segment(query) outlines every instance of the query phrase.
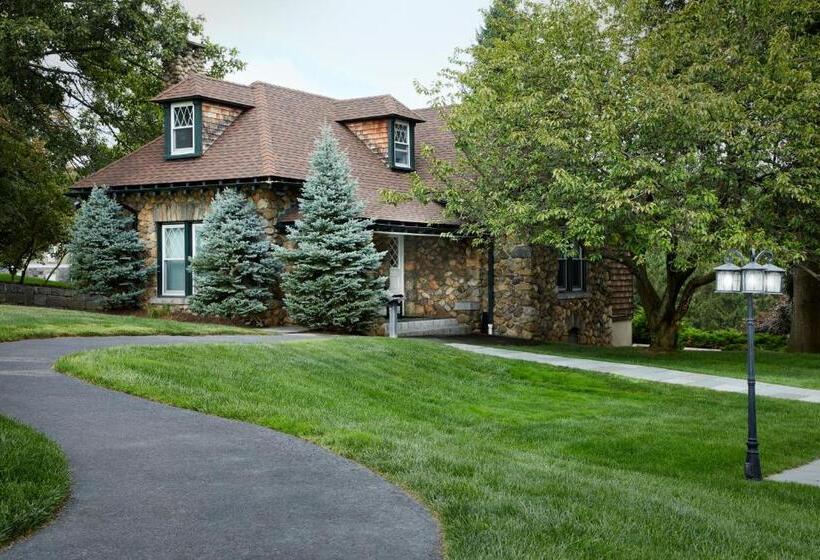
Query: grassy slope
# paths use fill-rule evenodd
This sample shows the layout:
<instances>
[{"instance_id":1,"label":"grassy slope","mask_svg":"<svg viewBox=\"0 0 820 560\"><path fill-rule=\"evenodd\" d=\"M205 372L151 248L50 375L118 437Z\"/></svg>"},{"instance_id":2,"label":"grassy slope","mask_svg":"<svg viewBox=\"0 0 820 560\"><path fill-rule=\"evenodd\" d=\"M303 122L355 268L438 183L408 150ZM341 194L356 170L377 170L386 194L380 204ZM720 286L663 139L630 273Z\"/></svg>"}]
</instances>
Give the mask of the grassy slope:
<instances>
[{"instance_id":1,"label":"grassy slope","mask_svg":"<svg viewBox=\"0 0 820 560\"><path fill-rule=\"evenodd\" d=\"M45 285L53 287L61 287L66 288L71 286L68 283L59 281L53 281L53 280L46 282L46 280L42 278L30 276L26 276L24 283L27 285L34 285L41 286ZM0 282L11 283L12 281L11 274L0 272ZM14 282L15 283L19 283L19 277L18 275Z\"/></svg>"},{"instance_id":2,"label":"grassy slope","mask_svg":"<svg viewBox=\"0 0 820 560\"><path fill-rule=\"evenodd\" d=\"M748 483L742 479L745 433L745 401L741 396L634 381L464 353L428 342L369 338L277 345L107 349L62 358L57 368L95 383L186 408L267 426L306 438L366 465L419 496L442 520L449 559L637 558L679 558L820 557L820 489L779 483ZM763 468L766 475L820 457L820 406L761 398L759 408Z\"/></svg>"},{"instance_id":3,"label":"grassy slope","mask_svg":"<svg viewBox=\"0 0 820 560\"><path fill-rule=\"evenodd\" d=\"M746 378L746 351L737 351L705 352L701 351L678 351L670 353L654 353L644 348L625 347L621 348L599 347L554 343L536 345L504 346L509 349L606 361L642 364L686 371L740 378ZM765 382L809 388L820 389L820 354L805 354L756 350L757 380Z\"/></svg>"},{"instance_id":4,"label":"grassy slope","mask_svg":"<svg viewBox=\"0 0 820 560\"><path fill-rule=\"evenodd\" d=\"M36 307L0 305L0 342L33 338L42 338L68 336L150 335L155 334L188 335L213 334L265 334L257 330L227 326L184 322L128 316Z\"/></svg>"},{"instance_id":5,"label":"grassy slope","mask_svg":"<svg viewBox=\"0 0 820 560\"><path fill-rule=\"evenodd\" d=\"M58 446L34 430L4 417L0 416L0 547L10 542L13 538L26 534L48 520L63 502L69 491L69 474L66 459Z\"/></svg>"}]
</instances>

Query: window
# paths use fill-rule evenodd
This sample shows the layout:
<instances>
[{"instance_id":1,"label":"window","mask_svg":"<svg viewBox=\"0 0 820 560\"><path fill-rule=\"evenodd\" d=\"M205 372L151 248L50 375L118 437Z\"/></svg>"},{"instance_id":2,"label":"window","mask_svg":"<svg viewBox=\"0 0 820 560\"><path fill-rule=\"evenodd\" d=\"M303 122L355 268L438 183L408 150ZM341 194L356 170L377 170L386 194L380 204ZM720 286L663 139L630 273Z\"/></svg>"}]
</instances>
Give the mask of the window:
<instances>
[{"instance_id":1,"label":"window","mask_svg":"<svg viewBox=\"0 0 820 560\"><path fill-rule=\"evenodd\" d=\"M411 129L409 123L405 121L394 121L393 128L392 148L393 154L393 165L396 167L411 169Z\"/></svg>"},{"instance_id":2,"label":"window","mask_svg":"<svg viewBox=\"0 0 820 560\"><path fill-rule=\"evenodd\" d=\"M178 155L191 154L195 153L195 137L194 133L195 119L195 112L193 102L173 103L170 108L171 114L171 119L170 123L171 127L171 155Z\"/></svg>"},{"instance_id":3,"label":"window","mask_svg":"<svg viewBox=\"0 0 820 560\"><path fill-rule=\"evenodd\" d=\"M163 296L177 297L191 295L195 290L195 279L190 268L190 261L198 252L201 246L201 230L202 224L198 222L176 222L157 225L158 257L161 265L157 268L158 282L158 295Z\"/></svg>"},{"instance_id":4,"label":"window","mask_svg":"<svg viewBox=\"0 0 820 560\"><path fill-rule=\"evenodd\" d=\"M557 286L558 292L585 292L587 288L587 264L584 253L583 246L576 242L574 250L568 254L561 255L558 260Z\"/></svg>"},{"instance_id":5,"label":"window","mask_svg":"<svg viewBox=\"0 0 820 560\"><path fill-rule=\"evenodd\" d=\"M185 296L186 290L185 224L162 225L162 238L161 242L162 254L162 295L175 296Z\"/></svg>"}]
</instances>

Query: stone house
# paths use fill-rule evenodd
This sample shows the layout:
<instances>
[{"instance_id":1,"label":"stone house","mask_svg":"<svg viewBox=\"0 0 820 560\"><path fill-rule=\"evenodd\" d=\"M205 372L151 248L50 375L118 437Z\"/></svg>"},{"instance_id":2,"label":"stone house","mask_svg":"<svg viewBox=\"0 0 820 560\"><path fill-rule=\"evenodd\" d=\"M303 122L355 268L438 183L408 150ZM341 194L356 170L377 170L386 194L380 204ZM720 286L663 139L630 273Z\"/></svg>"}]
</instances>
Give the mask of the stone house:
<instances>
[{"instance_id":1,"label":"stone house","mask_svg":"<svg viewBox=\"0 0 820 560\"><path fill-rule=\"evenodd\" d=\"M374 243L386 253L384 267L390 293L404 295L400 332L407 334L491 331L496 334L526 338L574 341L591 344L631 344L632 280L625 268L612 262L587 262L580 247L574 255L559 255L546 248L497 241L492 248L479 247L467 239L441 235L458 231L458 222L445 216L441 204L412 202L392 206L382 200L382 190L408 191L412 172L431 180L429 167L420 154L423 145L431 145L440 158L454 155L454 140L435 109L409 109L389 95L341 100L259 82L241 85L192 73L152 99L165 109L165 134L74 184L72 194L83 197L95 185L105 186L136 218L139 233L149 252L148 264L157 268L148 304L184 305L194 286L187 260L197 253L197 231L215 193L227 187L240 189L251 199L267 223L267 232L277 244L285 241L285 227L298 217L297 196L308 171L308 159L321 126L329 125L350 160L352 171L359 183L358 193L365 204L364 215L374 221ZM274 315L277 322L287 320L281 307Z\"/></svg>"}]
</instances>

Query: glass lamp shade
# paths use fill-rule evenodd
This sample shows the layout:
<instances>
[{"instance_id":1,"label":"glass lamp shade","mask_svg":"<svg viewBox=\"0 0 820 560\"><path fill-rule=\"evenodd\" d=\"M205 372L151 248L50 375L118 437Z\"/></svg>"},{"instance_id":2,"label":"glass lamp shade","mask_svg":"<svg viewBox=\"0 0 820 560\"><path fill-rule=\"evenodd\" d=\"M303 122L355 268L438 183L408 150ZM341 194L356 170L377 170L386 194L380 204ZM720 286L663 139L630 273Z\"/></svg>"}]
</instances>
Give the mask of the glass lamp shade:
<instances>
[{"instance_id":1,"label":"glass lamp shade","mask_svg":"<svg viewBox=\"0 0 820 560\"><path fill-rule=\"evenodd\" d=\"M716 278L716 286L715 291L719 293L741 293L741 283L742 277L741 272L741 268L731 263L726 263L715 268Z\"/></svg>"},{"instance_id":2,"label":"glass lamp shade","mask_svg":"<svg viewBox=\"0 0 820 560\"><path fill-rule=\"evenodd\" d=\"M764 266L765 270L765 292L768 294L778 294L782 293L783 279L785 274L785 270L772 264L768 264Z\"/></svg>"},{"instance_id":3,"label":"glass lamp shade","mask_svg":"<svg viewBox=\"0 0 820 560\"><path fill-rule=\"evenodd\" d=\"M750 262L742 267L742 272L743 280L742 285L743 287L742 292L748 294L761 294L765 293L765 278L766 274L765 267L755 262Z\"/></svg>"}]
</instances>

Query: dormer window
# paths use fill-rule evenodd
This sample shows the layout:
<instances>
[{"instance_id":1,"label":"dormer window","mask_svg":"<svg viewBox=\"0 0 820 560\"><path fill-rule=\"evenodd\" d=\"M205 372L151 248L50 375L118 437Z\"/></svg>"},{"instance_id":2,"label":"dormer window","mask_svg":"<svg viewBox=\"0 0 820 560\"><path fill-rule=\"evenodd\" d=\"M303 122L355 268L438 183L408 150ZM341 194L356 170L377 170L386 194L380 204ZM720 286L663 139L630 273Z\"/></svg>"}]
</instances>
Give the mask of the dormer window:
<instances>
[{"instance_id":1,"label":"dormer window","mask_svg":"<svg viewBox=\"0 0 820 560\"><path fill-rule=\"evenodd\" d=\"M189 155L196 153L195 138L196 113L193 101L185 102L173 103L170 107L170 125L171 145L170 156Z\"/></svg>"},{"instance_id":2,"label":"dormer window","mask_svg":"<svg viewBox=\"0 0 820 560\"><path fill-rule=\"evenodd\" d=\"M390 167L396 170L402 170L411 171L414 167L414 128L415 122L393 118L389 122L389 139L388 162Z\"/></svg>"}]
</instances>

